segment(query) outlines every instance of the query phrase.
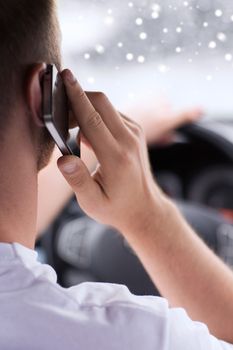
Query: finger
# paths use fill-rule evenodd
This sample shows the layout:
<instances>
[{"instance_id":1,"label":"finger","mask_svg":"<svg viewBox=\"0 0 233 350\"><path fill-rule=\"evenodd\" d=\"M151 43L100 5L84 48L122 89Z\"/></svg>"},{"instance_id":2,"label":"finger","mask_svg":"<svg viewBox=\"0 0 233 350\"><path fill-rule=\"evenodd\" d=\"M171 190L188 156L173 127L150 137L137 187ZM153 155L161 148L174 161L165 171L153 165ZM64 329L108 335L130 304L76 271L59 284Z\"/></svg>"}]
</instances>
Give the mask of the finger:
<instances>
[{"instance_id":1,"label":"finger","mask_svg":"<svg viewBox=\"0 0 233 350\"><path fill-rule=\"evenodd\" d=\"M122 119L125 125L125 121L126 122L130 125L135 126L140 128L141 127L139 123L138 123L134 120L125 115L120 112L121 119Z\"/></svg>"},{"instance_id":2,"label":"finger","mask_svg":"<svg viewBox=\"0 0 233 350\"><path fill-rule=\"evenodd\" d=\"M194 122L199 120L204 113L204 111L200 108L194 108L192 109L186 110L182 112L176 113L176 114L171 116L170 123L170 129L176 128L185 124Z\"/></svg>"},{"instance_id":3,"label":"finger","mask_svg":"<svg viewBox=\"0 0 233 350\"><path fill-rule=\"evenodd\" d=\"M158 139L156 143L161 146L165 146L171 144L172 144L176 141L177 137L176 133L171 131L166 134L165 134Z\"/></svg>"},{"instance_id":4,"label":"finger","mask_svg":"<svg viewBox=\"0 0 233 350\"><path fill-rule=\"evenodd\" d=\"M127 129L134 133L137 133L138 129L139 131L139 126L138 126L135 124L131 123L131 121L124 119L123 118L125 127L127 127Z\"/></svg>"},{"instance_id":5,"label":"finger","mask_svg":"<svg viewBox=\"0 0 233 350\"><path fill-rule=\"evenodd\" d=\"M182 113L180 119L189 122L193 122L199 120L204 114L204 110L200 108L192 108L194 109L187 110Z\"/></svg>"},{"instance_id":6,"label":"finger","mask_svg":"<svg viewBox=\"0 0 233 350\"><path fill-rule=\"evenodd\" d=\"M80 129L77 135L76 140L79 146L82 142L82 144L86 145L86 147L87 147L93 151L92 147L88 140L86 138L81 131Z\"/></svg>"},{"instance_id":7,"label":"finger","mask_svg":"<svg viewBox=\"0 0 233 350\"><path fill-rule=\"evenodd\" d=\"M81 131L80 128L76 136L76 142L78 145L80 149L81 141Z\"/></svg>"},{"instance_id":8,"label":"finger","mask_svg":"<svg viewBox=\"0 0 233 350\"><path fill-rule=\"evenodd\" d=\"M139 130L142 134L142 129L141 125L136 122L125 115L121 113L120 113L122 121L123 121L124 125L128 127L129 129L135 133L137 133Z\"/></svg>"},{"instance_id":9,"label":"finger","mask_svg":"<svg viewBox=\"0 0 233 350\"><path fill-rule=\"evenodd\" d=\"M83 210L90 212L93 203L100 203L104 198L104 194L101 188L98 183L94 181L89 172L87 168L81 159L77 157L73 156L64 156L59 158L57 164L59 169L65 178L68 183L71 187L76 195L78 201Z\"/></svg>"},{"instance_id":10,"label":"finger","mask_svg":"<svg viewBox=\"0 0 233 350\"><path fill-rule=\"evenodd\" d=\"M78 126L77 121L75 117L73 112L70 110L69 111L69 129L72 129L77 127Z\"/></svg>"},{"instance_id":11,"label":"finger","mask_svg":"<svg viewBox=\"0 0 233 350\"><path fill-rule=\"evenodd\" d=\"M88 92L86 93L89 99L96 110L101 116L104 122L114 137L117 139L121 138L124 135L122 135L125 131L124 123L123 123L120 115L111 103L107 97L107 96L100 92Z\"/></svg>"},{"instance_id":12,"label":"finger","mask_svg":"<svg viewBox=\"0 0 233 350\"><path fill-rule=\"evenodd\" d=\"M96 170L97 166L99 163L93 151L93 150L88 147L83 143L81 145L81 158L84 163L88 169L92 177L93 172Z\"/></svg>"},{"instance_id":13,"label":"finger","mask_svg":"<svg viewBox=\"0 0 233 350\"><path fill-rule=\"evenodd\" d=\"M92 148L90 144L87 139L83 136L82 131L81 133L80 129L77 135L77 142L79 145L81 157L82 160L88 169L91 175L96 168L98 163L98 161Z\"/></svg>"},{"instance_id":14,"label":"finger","mask_svg":"<svg viewBox=\"0 0 233 350\"><path fill-rule=\"evenodd\" d=\"M109 163L109 158L112 158L117 148L116 142L114 138L103 121L99 113L97 112L85 93L73 75L69 70L64 70L61 74L65 84L68 97L70 101L74 115L77 120L78 125L81 129L84 136L87 138L96 154L97 158L99 159L100 163ZM108 116L111 118L111 115Z\"/></svg>"},{"instance_id":15,"label":"finger","mask_svg":"<svg viewBox=\"0 0 233 350\"><path fill-rule=\"evenodd\" d=\"M132 120L132 119L128 117L124 114L120 112L119 111L122 120L125 121L127 121L131 123L136 124L136 122Z\"/></svg>"}]
</instances>

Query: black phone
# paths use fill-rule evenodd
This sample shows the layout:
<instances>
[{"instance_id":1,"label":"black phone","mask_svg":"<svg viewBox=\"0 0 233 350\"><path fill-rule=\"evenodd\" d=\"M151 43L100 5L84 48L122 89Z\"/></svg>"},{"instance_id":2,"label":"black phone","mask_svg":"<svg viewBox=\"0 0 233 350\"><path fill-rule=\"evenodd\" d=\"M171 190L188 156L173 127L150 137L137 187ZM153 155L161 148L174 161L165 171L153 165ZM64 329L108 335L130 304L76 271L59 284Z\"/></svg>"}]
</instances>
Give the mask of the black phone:
<instances>
[{"instance_id":1,"label":"black phone","mask_svg":"<svg viewBox=\"0 0 233 350\"><path fill-rule=\"evenodd\" d=\"M45 72L42 79L42 93L43 97L42 106L42 111L44 124L57 146L60 150L63 155L74 155L68 143L69 133L69 115L68 100L64 84L62 80L59 76L58 72L54 65L48 64Z\"/></svg>"}]
</instances>

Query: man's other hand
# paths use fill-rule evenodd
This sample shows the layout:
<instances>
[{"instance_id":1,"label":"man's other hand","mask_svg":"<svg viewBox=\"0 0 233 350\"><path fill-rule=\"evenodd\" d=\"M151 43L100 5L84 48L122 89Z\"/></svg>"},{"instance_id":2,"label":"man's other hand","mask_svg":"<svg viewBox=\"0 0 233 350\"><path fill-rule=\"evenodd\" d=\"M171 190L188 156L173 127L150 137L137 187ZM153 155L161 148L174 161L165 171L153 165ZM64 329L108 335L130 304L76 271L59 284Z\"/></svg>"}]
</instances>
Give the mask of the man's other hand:
<instances>
[{"instance_id":1,"label":"man's other hand","mask_svg":"<svg viewBox=\"0 0 233 350\"><path fill-rule=\"evenodd\" d=\"M153 144L166 143L174 140L174 130L186 124L189 124L197 121L204 115L204 110L200 107L194 107L179 111L174 111L171 105L165 100L160 98L154 99L141 100L131 106L126 108L126 114L131 115L138 124L142 126L148 144Z\"/></svg>"}]
</instances>

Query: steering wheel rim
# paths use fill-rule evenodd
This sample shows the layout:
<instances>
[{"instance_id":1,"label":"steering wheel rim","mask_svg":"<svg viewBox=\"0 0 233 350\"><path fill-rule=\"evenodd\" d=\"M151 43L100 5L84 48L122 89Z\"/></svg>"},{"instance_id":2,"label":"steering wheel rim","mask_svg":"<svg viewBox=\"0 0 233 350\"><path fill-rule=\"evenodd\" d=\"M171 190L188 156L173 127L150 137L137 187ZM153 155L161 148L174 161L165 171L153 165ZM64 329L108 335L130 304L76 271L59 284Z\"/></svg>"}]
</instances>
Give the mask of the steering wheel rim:
<instances>
[{"instance_id":1,"label":"steering wheel rim","mask_svg":"<svg viewBox=\"0 0 233 350\"><path fill-rule=\"evenodd\" d=\"M67 286L85 281L95 281L124 284L135 294L140 295L146 294L153 295L159 295L158 290L154 286L139 260L122 236L115 230L95 222L84 214L77 205L75 197L71 199L63 214L63 218L58 220L49 231L52 238L49 248L47 240L45 245L42 238L42 244L46 250L52 249L52 261L49 261L53 266L57 272L59 281L62 285ZM185 218L209 247L224 259L223 238L227 230L232 232L232 225L221 215L217 211L201 206L180 201L176 203Z\"/></svg>"}]
</instances>

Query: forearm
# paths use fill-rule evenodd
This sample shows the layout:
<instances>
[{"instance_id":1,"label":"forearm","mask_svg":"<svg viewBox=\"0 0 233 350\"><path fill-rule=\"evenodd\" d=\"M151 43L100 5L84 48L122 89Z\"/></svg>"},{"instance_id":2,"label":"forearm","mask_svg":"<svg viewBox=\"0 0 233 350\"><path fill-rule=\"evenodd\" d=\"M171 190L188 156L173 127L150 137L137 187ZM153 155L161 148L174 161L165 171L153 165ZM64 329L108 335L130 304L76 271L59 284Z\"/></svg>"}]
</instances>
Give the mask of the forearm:
<instances>
[{"instance_id":1,"label":"forearm","mask_svg":"<svg viewBox=\"0 0 233 350\"><path fill-rule=\"evenodd\" d=\"M221 262L193 231L183 218L176 207L169 201L165 200L165 203L151 219L150 225L147 224L146 231L134 232L127 232L126 237L138 255L152 279L163 296L167 298L172 306L180 306L185 308L192 319L206 323L212 333L219 338L229 342L233 342L233 274L230 269Z\"/></svg>"}]
</instances>

